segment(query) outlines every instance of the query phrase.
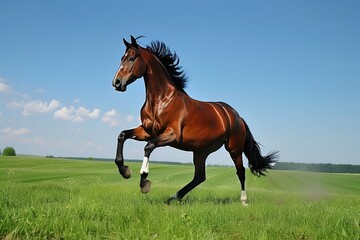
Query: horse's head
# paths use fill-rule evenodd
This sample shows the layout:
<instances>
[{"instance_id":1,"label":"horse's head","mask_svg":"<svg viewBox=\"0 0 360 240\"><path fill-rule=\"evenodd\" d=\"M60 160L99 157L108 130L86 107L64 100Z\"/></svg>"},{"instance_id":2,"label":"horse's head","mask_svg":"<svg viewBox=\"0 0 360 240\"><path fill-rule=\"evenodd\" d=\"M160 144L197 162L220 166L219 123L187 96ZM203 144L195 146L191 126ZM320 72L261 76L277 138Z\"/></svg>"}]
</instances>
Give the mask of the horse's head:
<instances>
[{"instance_id":1,"label":"horse's head","mask_svg":"<svg viewBox=\"0 0 360 240\"><path fill-rule=\"evenodd\" d=\"M140 55L140 48L135 39L132 35L131 37L131 44L124 39L123 39L126 49L125 53L121 59L121 63L119 68L114 77L112 84L116 91L126 91L126 87L137 79L142 77L146 72L146 65L144 61Z\"/></svg>"}]
</instances>

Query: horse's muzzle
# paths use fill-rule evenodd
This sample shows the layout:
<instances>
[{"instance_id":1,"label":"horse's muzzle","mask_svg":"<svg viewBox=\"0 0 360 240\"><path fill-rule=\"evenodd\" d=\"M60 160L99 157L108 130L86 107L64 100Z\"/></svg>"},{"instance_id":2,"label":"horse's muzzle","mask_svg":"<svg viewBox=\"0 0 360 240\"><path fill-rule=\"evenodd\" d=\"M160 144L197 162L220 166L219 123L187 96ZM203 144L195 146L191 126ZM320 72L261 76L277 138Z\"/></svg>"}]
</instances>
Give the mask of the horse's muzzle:
<instances>
[{"instance_id":1,"label":"horse's muzzle","mask_svg":"<svg viewBox=\"0 0 360 240\"><path fill-rule=\"evenodd\" d=\"M113 80L113 84L112 84L115 89L115 90L123 92L126 91L126 84L122 84L122 81L121 80L116 78L116 79Z\"/></svg>"}]
</instances>

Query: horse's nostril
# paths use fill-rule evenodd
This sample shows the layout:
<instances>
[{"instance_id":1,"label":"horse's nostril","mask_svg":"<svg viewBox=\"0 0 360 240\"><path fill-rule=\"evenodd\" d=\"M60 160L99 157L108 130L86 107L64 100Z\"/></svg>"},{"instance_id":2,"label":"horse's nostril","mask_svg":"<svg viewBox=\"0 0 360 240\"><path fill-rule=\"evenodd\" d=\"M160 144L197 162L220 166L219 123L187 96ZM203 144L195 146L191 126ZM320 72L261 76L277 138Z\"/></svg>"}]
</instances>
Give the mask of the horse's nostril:
<instances>
[{"instance_id":1,"label":"horse's nostril","mask_svg":"<svg viewBox=\"0 0 360 240\"><path fill-rule=\"evenodd\" d=\"M114 86L118 88L121 86L121 81L119 79L115 79L115 83Z\"/></svg>"}]
</instances>

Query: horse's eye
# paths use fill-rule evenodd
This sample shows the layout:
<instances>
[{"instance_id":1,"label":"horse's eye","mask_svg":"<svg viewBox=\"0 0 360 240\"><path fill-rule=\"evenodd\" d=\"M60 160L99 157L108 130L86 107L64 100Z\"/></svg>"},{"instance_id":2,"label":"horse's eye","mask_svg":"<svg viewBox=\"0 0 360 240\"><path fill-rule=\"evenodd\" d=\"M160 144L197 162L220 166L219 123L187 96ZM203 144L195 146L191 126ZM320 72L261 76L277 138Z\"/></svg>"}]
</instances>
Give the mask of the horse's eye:
<instances>
[{"instance_id":1,"label":"horse's eye","mask_svg":"<svg viewBox=\"0 0 360 240\"><path fill-rule=\"evenodd\" d=\"M134 57L130 57L128 61L130 62L134 62L135 58Z\"/></svg>"}]
</instances>

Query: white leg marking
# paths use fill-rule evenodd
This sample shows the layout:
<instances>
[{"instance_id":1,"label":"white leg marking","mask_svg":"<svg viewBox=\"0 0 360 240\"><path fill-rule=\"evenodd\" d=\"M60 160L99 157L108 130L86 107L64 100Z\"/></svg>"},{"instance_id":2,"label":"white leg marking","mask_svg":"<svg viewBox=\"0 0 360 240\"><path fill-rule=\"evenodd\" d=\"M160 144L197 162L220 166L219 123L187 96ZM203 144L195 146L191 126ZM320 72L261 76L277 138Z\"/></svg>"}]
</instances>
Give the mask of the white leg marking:
<instances>
[{"instance_id":1,"label":"white leg marking","mask_svg":"<svg viewBox=\"0 0 360 240\"><path fill-rule=\"evenodd\" d=\"M146 157L144 157L141 169L140 170L140 174L147 173L149 173L149 159Z\"/></svg>"},{"instance_id":2,"label":"white leg marking","mask_svg":"<svg viewBox=\"0 0 360 240\"><path fill-rule=\"evenodd\" d=\"M241 201L243 206L247 206L248 205L247 202L247 196L245 191L241 190Z\"/></svg>"}]
</instances>

